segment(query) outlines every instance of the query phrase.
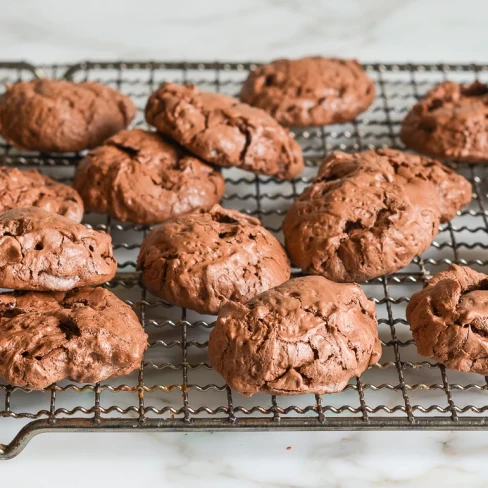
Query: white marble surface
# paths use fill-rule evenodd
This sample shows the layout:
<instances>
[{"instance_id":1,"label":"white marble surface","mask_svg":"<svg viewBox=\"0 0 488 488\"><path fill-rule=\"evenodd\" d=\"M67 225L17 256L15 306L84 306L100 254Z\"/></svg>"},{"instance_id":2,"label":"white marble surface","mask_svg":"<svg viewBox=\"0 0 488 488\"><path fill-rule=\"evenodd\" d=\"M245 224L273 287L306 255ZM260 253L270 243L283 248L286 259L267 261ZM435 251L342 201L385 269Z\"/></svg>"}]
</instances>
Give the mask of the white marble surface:
<instances>
[{"instance_id":1,"label":"white marble surface","mask_svg":"<svg viewBox=\"0 0 488 488\"><path fill-rule=\"evenodd\" d=\"M35 62L71 62L84 59L119 59L123 58L173 60L264 60L279 56L298 56L314 53L355 57L365 61L486 61L486 48L488 41L486 18L488 6L485 0L243 0L97 0L69 1L53 0L0 0L0 59L23 59Z\"/></svg>"},{"instance_id":2,"label":"white marble surface","mask_svg":"<svg viewBox=\"0 0 488 488\"><path fill-rule=\"evenodd\" d=\"M109 60L125 59L190 60L264 60L280 56L297 56L314 53L358 58L364 61L410 61L487 62L488 30L487 26L488 4L487 0L367 0L303 1L295 0L239 1L85 0L79 2L55 0L0 0L0 60L25 60L35 63L69 63L86 59ZM0 466L0 486L81 486L140 487L154 485L169 487L195 486L272 487L333 487L434 486L486 486L488 443L485 433L413 432L385 432L337 433L106 434L45 434L34 439L19 457ZM1 441L11 438L15 432L2 430Z\"/></svg>"},{"instance_id":3,"label":"white marble surface","mask_svg":"<svg viewBox=\"0 0 488 488\"><path fill-rule=\"evenodd\" d=\"M75 487L141 487L153 486L176 487L226 487L240 488L257 487L282 488L289 487L380 488L393 486L414 488L464 486L472 488L486 487L488 444L484 433L467 434L432 432L419 433L413 432L332 432L328 433L286 433L264 434L243 433L187 434L146 434L48 434L34 439L21 456L1 465L0 474L3 486L34 486L41 488L64 486Z\"/></svg>"}]
</instances>

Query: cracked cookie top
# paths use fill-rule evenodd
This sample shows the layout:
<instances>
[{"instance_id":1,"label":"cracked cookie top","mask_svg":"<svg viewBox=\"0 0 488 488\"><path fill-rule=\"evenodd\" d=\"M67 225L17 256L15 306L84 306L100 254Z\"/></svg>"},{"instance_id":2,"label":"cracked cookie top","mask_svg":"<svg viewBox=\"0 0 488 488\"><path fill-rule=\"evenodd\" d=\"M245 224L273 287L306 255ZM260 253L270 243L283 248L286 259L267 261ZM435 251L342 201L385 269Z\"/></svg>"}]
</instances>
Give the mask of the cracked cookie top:
<instances>
[{"instance_id":1,"label":"cracked cookie top","mask_svg":"<svg viewBox=\"0 0 488 488\"><path fill-rule=\"evenodd\" d=\"M98 287L80 289L66 293L17 292L0 294L0 375L11 385L32 389L43 389L56 382L65 379L83 383L93 383L112 377L128 374L140 366L143 354L147 346L147 337L137 317L131 308L106 289Z\"/></svg>"},{"instance_id":2,"label":"cracked cookie top","mask_svg":"<svg viewBox=\"0 0 488 488\"><path fill-rule=\"evenodd\" d=\"M402 185L409 184L414 184L420 180L424 180L433 184L436 192L429 197L434 199L436 193L440 212L441 223L447 222L456 216L457 212L471 201L472 195L472 190L470 182L452 169L436 160L426 157L391 149L379 149L360 153L365 157L378 157L384 163L391 166L394 173L395 181Z\"/></svg>"},{"instance_id":3,"label":"cracked cookie top","mask_svg":"<svg viewBox=\"0 0 488 488\"><path fill-rule=\"evenodd\" d=\"M16 83L7 87L7 91L0 97L0 134L11 144L21 149L45 152L75 152L98 146L107 138L127 127L136 114L136 108L131 99L114 89L102 84L94 82L75 83L67 81L43 79Z\"/></svg>"},{"instance_id":4,"label":"cracked cookie top","mask_svg":"<svg viewBox=\"0 0 488 488\"><path fill-rule=\"evenodd\" d=\"M282 179L291 179L301 173L304 166L301 148L285 128L281 127L272 117L262 110L240 102L234 98L223 94L203 92L193 85L181 85L170 83L165 83L150 96L146 108L146 120L160 132L169 135L185 148L210 163L225 167L234 166L260 174L272 175Z\"/></svg>"},{"instance_id":5,"label":"cracked cookie top","mask_svg":"<svg viewBox=\"0 0 488 488\"><path fill-rule=\"evenodd\" d=\"M411 298L406 311L406 315L419 352L422 356L433 359L449 368L465 372L472 372L488 375L488 276L463 266L451 265L448 270L437 274L424 284L424 289L414 294Z\"/></svg>"},{"instance_id":6,"label":"cracked cookie top","mask_svg":"<svg viewBox=\"0 0 488 488\"><path fill-rule=\"evenodd\" d=\"M311 126L346 122L351 121L370 106L375 97L374 84L357 61L318 57L306 57L299 59L280 59L259 67L252 71L242 88L240 96L242 101L263 109L285 126Z\"/></svg>"},{"instance_id":7,"label":"cracked cookie top","mask_svg":"<svg viewBox=\"0 0 488 488\"><path fill-rule=\"evenodd\" d=\"M142 271L142 280L147 289L152 293L175 305L188 308L204 314L217 314L223 304L229 301L245 302L254 296L289 279L290 275L290 266L284 250L279 242L272 234L262 227L258 219L215 205L208 212L201 211L177 217L167 221L150 232L142 243L137 265L138 269Z\"/></svg>"},{"instance_id":8,"label":"cracked cookie top","mask_svg":"<svg viewBox=\"0 0 488 488\"><path fill-rule=\"evenodd\" d=\"M40 173L36 169L22 170L12 167L0 167L0 214L13 208L24 207L38 207L48 211L62 215L76 222L82 221L84 210L83 203L76 190L69 186L58 182Z\"/></svg>"},{"instance_id":9,"label":"cracked cookie top","mask_svg":"<svg viewBox=\"0 0 488 488\"><path fill-rule=\"evenodd\" d=\"M0 216L0 287L19 290L64 291L83 286L98 285L110 280L114 277L117 265L112 252L111 237L107 234L90 229L65 217L35 207L11 209Z\"/></svg>"},{"instance_id":10,"label":"cracked cookie top","mask_svg":"<svg viewBox=\"0 0 488 488\"><path fill-rule=\"evenodd\" d=\"M458 84L450 81L439 84L417 103L407 115L402 123L401 137L407 147L419 152L443 159L480 163L488 161L488 86L477 81L470 85Z\"/></svg>"},{"instance_id":11,"label":"cracked cookie top","mask_svg":"<svg viewBox=\"0 0 488 488\"><path fill-rule=\"evenodd\" d=\"M148 225L162 222L172 217L189 212L200 207L207 209L219 202L223 194L225 183L220 171L186 152L175 144L165 140L156 133L135 129L120 132L92 151L81 161L77 168L74 185L82 197L87 208L102 213L106 213L121 221L130 221L137 224Z\"/></svg>"},{"instance_id":12,"label":"cracked cookie top","mask_svg":"<svg viewBox=\"0 0 488 488\"><path fill-rule=\"evenodd\" d=\"M212 366L221 374L232 389L248 396L260 392L282 395L291 395L309 393L323 394L341 391L352 377L360 375L369 365L377 362L381 355L381 345L378 335L374 303L368 300L358 284L338 284L318 276L309 276L290 280L253 298L246 303L228 303L221 310L209 340L209 356Z\"/></svg>"},{"instance_id":13,"label":"cracked cookie top","mask_svg":"<svg viewBox=\"0 0 488 488\"><path fill-rule=\"evenodd\" d=\"M449 186L450 176L440 167L421 169L427 161L398 151L388 150L374 150L353 154L336 152L327 157L312 184L300 195L287 212L283 225L286 247L293 263L308 273L322 275L332 280L341 282L366 280L396 271L409 264L414 257L428 248L437 232L441 216L440 196ZM445 177L446 185L441 185L439 191L428 176ZM445 204L445 216L452 212L452 204Z\"/></svg>"}]
</instances>

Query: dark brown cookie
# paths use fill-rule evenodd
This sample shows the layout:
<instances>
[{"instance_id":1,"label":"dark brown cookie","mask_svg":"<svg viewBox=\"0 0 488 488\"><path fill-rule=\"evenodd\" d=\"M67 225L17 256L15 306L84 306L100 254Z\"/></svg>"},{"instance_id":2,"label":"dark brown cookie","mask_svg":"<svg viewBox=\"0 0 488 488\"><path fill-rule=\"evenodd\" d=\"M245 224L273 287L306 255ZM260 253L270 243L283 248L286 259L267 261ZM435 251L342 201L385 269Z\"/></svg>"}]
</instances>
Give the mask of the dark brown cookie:
<instances>
[{"instance_id":1,"label":"dark brown cookie","mask_svg":"<svg viewBox=\"0 0 488 488\"><path fill-rule=\"evenodd\" d=\"M447 271L439 273L425 283L423 290L414 294L411 298L406 311L407 318L419 352L422 356L433 359L449 368L465 372L472 372L488 375L488 276L466 267L451 265Z\"/></svg>"},{"instance_id":2,"label":"dark brown cookie","mask_svg":"<svg viewBox=\"0 0 488 488\"><path fill-rule=\"evenodd\" d=\"M441 213L435 185L422 174L418 175L404 164L409 156L389 150L386 155L380 151L366 151L361 153L349 154L338 152L333 153L325 160L311 186L304 191L287 212L283 225L286 247L293 263L309 273L322 275L337 282L367 280L385 274L392 273L408 265L414 257L428 248L437 232ZM392 160L397 159L397 164L392 164Z\"/></svg>"},{"instance_id":3,"label":"dark brown cookie","mask_svg":"<svg viewBox=\"0 0 488 488\"><path fill-rule=\"evenodd\" d=\"M146 121L162 133L169 135L183 146L206 161L223 167L236 166L260 174L272 175L282 179L290 179L296 176L302 171L304 166L301 148L291 137L287 129L282 127L264 111L239 102L236 98L221 94L203 92L192 85L179 85L171 83L165 83L151 95L146 107Z\"/></svg>"},{"instance_id":4,"label":"dark brown cookie","mask_svg":"<svg viewBox=\"0 0 488 488\"><path fill-rule=\"evenodd\" d=\"M94 82L75 83L67 81L53 80L34 80L14 84L7 87L7 92L0 97L0 134L11 144L21 149L48 152L75 152L98 146L107 138L127 127L136 114L136 108L130 98L107 86Z\"/></svg>"},{"instance_id":5,"label":"dark brown cookie","mask_svg":"<svg viewBox=\"0 0 488 488\"><path fill-rule=\"evenodd\" d=\"M142 272L142 281L150 292L177 306L189 308L205 314L217 314L223 304L229 301L245 302L254 296L289 279L290 275L290 266L282 246L274 236L262 227L259 220L216 205L209 211L187 214L167 221L149 233L142 244L137 266Z\"/></svg>"},{"instance_id":6,"label":"dark brown cookie","mask_svg":"<svg viewBox=\"0 0 488 488\"><path fill-rule=\"evenodd\" d=\"M480 163L488 161L488 86L478 82L468 85L464 85L451 82L445 82L438 85L416 104L404 119L401 131L401 138L408 147L417 151L442 159Z\"/></svg>"},{"instance_id":7,"label":"dark brown cookie","mask_svg":"<svg viewBox=\"0 0 488 488\"><path fill-rule=\"evenodd\" d=\"M308 393L324 394L342 391L351 377L358 376L371 364L377 363L381 355L381 345L378 335L375 307L357 284L337 284L320 276L293 279L259 295L244 304L230 303L223 306L209 340L209 358L216 371L221 374L232 389L249 396L255 393L262 392L280 395L292 395Z\"/></svg>"},{"instance_id":8,"label":"dark brown cookie","mask_svg":"<svg viewBox=\"0 0 488 488\"><path fill-rule=\"evenodd\" d=\"M318 57L307 57L295 60L280 59L256 68L249 76L241 89L241 100L252 105L263 109L272 115L277 121L286 126L310 126L346 122L354 120L357 115L367 109L375 98L374 84L357 61Z\"/></svg>"},{"instance_id":9,"label":"dark brown cookie","mask_svg":"<svg viewBox=\"0 0 488 488\"><path fill-rule=\"evenodd\" d=\"M111 237L107 234L95 231L62 216L35 207L11 209L0 216L0 288L7 288L19 290L64 291L83 286L98 285L110 280L114 277L117 265L112 252Z\"/></svg>"},{"instance_id":10,"label":"dark brown cookie","mask_svg":"<svg viewBox=\"0 0 488 488\"><path fill-rule=\"evenodd\" d=\"M20 171L19 169L11 167L0 167L0 214L13 208L24 207L38 207L48 211L62 215L76 222L82 221L84 209L82 200L76 191L71 187L58 182L40 173L34 169Z\"/></svg>"},{"instance_id":11,"label":"dark brown cookie","mask_svg":"<svg viewBox=\"0 0 488 488\"><path fill-rule=\"evenodd\" d=\"M135 129L120 132L92 151L80 162L75 176L74 185L82 197L87 208L102 213L106 213L121 221L129 221L139 224L149 225L162 222L172 217L189 212L200 207L208 209L220 201L224 191L225 183L220 171L206 164L165 140L155 133Z\"/></svg>"},{"instance_id":12,"label":"dark brown cookie","mask_svg":"<svg viewBox=\"0 0 488 488\"><path fill-rule=\"evenodd\" d=\"M80 289L66 293L42 293L36 292L0 294L0 376L12 385L36 390L45 388L58 381L66 379L81 383L94 383L109 378L128 374L139 367L147 344L147 337L137 317L131 308L106 289L98 287Z\"/></svg>"}]
</instances>

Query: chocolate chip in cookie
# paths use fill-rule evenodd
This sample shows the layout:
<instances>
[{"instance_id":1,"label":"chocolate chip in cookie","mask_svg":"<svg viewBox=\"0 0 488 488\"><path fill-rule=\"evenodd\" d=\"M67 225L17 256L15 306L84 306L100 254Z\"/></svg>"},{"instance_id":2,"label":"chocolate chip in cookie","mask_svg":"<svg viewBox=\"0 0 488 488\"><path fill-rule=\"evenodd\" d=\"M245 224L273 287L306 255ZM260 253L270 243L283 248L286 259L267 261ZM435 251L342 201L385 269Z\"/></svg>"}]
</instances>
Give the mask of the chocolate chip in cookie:
<instances>
[{"instance_id":1,"label":"chocolate chip in cookie","mask_svg":"<svg viewBox=\"0 0 488 488\"><path fill-rule=\"evenodd\" d=\"M0 294L0 376L13 386L39 390L65 378L80 383L92 383L127 374L139 367L147 344L147 337L137 317L131 308L106 289L98 287L80 289L66 293L47 293L33 292Z\"/></svg>"},{"instance_id":2,"label":"chocolate chip in cookie","mask_svg":"<svg viewBox=\"0 0 488 488\"><path fill-rule=\"evenodd\" d=\"M45 152L76 152L98 146L107 138L127 127L136 114L136 107L129 97L108 86L94 82L75 83L68 81L40 79L31 81L20 82L6 87L7 91L0 97L0 134L11 144L21 149Z\"/></svg>"},{"instance_id":3,"label":"chocolate chip in cookie","mask_svg":"<svg viewBox=\"0 0 488 488\"><path fill-rule=\"evenodd\" d=\"M12 209L0 215L0 287L19 290L66 291L77 287L103 284L113 278L116 272L117 264L113 256L111 237L107 234L90 229L65 217L34 207Z\"/></svg>"},{"instance_id":4,"label":"chocolate chip in cookie","mask_svg":"<svg viewBox=\"0 0 488 488\"><path fill-rule=\"evenodd\" d=\"M188 153L176 144L164 139L157 133L135 129L120 132L92 151L81 161L77 168L74 185L82 197L87 208L102 213L106 213L121 221L130 221L137 224L148 225L160 223L172 217L200 208L208 209L220 201L224 191L225 183L220 171Z\"/></svg>"},{"instance_id":5,"label":"chocolate chip in cookie","mask_svg":"<svg viewBox=\"0 0 488 488\"><path fill-rule=\"evenodd\" d=\"M180 85L172 83L165 83L150 96L146 108L146 120L160 132L171 137L188 150L210 163L225 167L235 166L259 174L271 175L281 179L292 179L302 171L304 166L301 148L285 128L281 127L272 117L262 110L240 102L234 98L223 94L203 92L193 85Z\"/></svg>"},{"instance_id":6,"label":"chocolate chip in cookie","mask_svg":"<svg viewBox=\"0 0 488 488\"><path fill-rule=\"evenodd\" d=\"M488 162L488 86L477 81L470 85L465 85L452 82L445 82L438 85L417 103L407 115L402 123L401 137L406 146L416 151L442 159L475 163Z\"/></svg>"},{"instance_id":7,"label":"chocolate chip in cookie","mask_svg":"<svg viewBox=\"0 0 488 488\"><path fill-rule=\"evenodd\" d=\"M0 167L0 214L13 208L26 207L38 207L48 211L62 215L76 222L82 221L84 211L83 202L79 194L72 187L58 182L45 175L41 174L35 169L22 170L12 167Z\"/></svg>"},{"instance_id":8,"label":"chocolate chip in cookie","mask_svg":"<svg viewBox=\"0 0 488 488\"><path fill-rule=\"evenodd\" d=\"M332 58L314 57L307 57L299 59L280 59L258 67L250 73L241 90L241 101L262 109L269 113L281 124L287 126L313 126L346 122L354 120L356 116L367 109L373 101L375 96L374 84L357 61Z\"/></svg>"},{"instance_id":9,"label":"chocolate chip in cookie","mask_svg":"<svg viewBox=\"0 0 488 488\"><path fill-rule=\"evenodd\" d=\"M358 376L372 364L376 363L381 355L381 345L378 335L374 303L368 300L359 285L334 283L322 277L311 276L290 280L253 298L246 303L227 303L220 311L218 319L209 339L209 357L212 365L233 390L248 396L261 392L279 395L294 395L308 393L324 394L342 391L351 377Z\"/></svg>"},{"instance_id":10,"label":"chocolate chip in cookie","mask_svg":"<svg viewBox=\"0 0 488 488\"><path fill-rule=\"evenodd\" d=\"M223 304L229 301L245 302L256 295L287 280L290 276L290 266L284 250L279 242L272 234L262 227L258 219L216 205L208 211L202 211L180 216L167 221L150 232L142 243L137 268L142 271L142 280L146 288L152 293L177 306L189 308L203 314L217 314Z\"/></svg>"}]
</instances>

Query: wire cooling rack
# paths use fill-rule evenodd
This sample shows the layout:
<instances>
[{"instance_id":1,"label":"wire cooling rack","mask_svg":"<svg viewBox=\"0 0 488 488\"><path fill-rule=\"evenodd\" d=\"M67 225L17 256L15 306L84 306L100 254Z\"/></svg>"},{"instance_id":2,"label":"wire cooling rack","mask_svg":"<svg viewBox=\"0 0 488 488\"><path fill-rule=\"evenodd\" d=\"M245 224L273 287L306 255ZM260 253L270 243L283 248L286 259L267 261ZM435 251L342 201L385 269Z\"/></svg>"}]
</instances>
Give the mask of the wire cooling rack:
<instances>
[{"instance_id":1,"label":"wire cooling rack","mask_svg":"<svg viewBox=\"0 0 488 488\"><path fill-rule=\"evenodd\" d=\"M344 391L337 394L318 396L279 397L263 394L247 398L232 392L210 366L207 353L207 340L214 318L171 306L152 296L143 288L135 271L135 263L141 242L149 228L118 222L101 215L87 214L84 223L111 234L119 267L117 277L106 286L134 308L150 337L150 345L140 370L128 376L94 384L58 383L41 392L32 392L0 383L0 440L10 444L0 444L0 459L17 455L33 436L41 432L74 431L298 430L421 429L485 429L488 425L488 377L451 371L418 355L404 315L408 297L421 288L424 280L454 262L487 272L488 254L487 170L481 166L461 166L457 170L472 182L474 194L472 202L449 223L443 226L431 247L400 272L364 284L365 293L376 302L383 353L379 364L372 366L359 378L352 379ZM377 97L371 108L352 123L295 131L295 137L303 146L307 169L292 183L225 168L226 192L222 204L256 216L282 241L281 218L293 200L311 181L321 160L331 150L353 151L379 147L404 148L398 136L401 121L415 100L438 82L448 79L463 82L488 79L488 66L470 65L395 65L369 64L364 66L376 83ZM204 89L236 95L253 63L171 63L153 62L95 63L87 62L70 66L34 66L24 63L0 63L0 94L7 83L39 77L67 78L76 81L97 80L119 89L132 97L139 109L134 126L145 127L143 112L148 95L163 81L192 82ZM0 139L0 164L35 168L61 181L70 182L80 154L49 155L19 152Z\"/></svg>"}]
</instances>

